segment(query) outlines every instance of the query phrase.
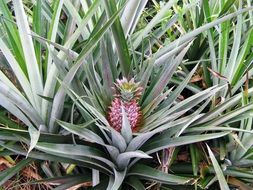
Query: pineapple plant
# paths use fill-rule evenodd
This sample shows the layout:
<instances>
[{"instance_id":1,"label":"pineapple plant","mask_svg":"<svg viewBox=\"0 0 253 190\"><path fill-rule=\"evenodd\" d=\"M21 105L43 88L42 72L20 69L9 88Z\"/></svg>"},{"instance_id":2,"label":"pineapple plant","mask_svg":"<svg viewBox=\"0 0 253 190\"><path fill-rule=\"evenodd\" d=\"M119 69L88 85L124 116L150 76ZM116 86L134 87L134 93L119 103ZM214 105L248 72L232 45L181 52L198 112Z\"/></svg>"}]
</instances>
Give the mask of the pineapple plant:
<instances>
[{"instance_id":1,"label":"pineapple plant","mask_svg":"<svg viewBox=\"0 0 253 190\"><path fill-rule=\"evenodd\" d=\"M111 105L108 110L108 120L110 124L116 131L120 131L122 127L122 107L126 113L127 117L129 121L133 132L137 132L141 124L142 115L141 108L138 104L138 102L142 92L142 88L139 85L139 83L136 83L133 78L129 81L124 77L122 80L117 79L117 81L115 85L116 94L113 96L115 97L112 102Z\"/></svg>"},{"instance_id":2,"label":"pineapple plant","mask_svg":"<svg viewBox=\"0 0 253 190\"><path fill-rule=\"evenodd\" d=\"M239 129L233 127L225 128L229 123L239 120L252 110L251 104L239 107L243 91L227 99L213 110L207 112L211 99L227 86L212 86L204 90L189 82L200 66L186 67L183 62L192 42L198 35L216 25L243 13L247 16L248 8L242 9L203 25L179 37L181 30L174 32L178 26L176 16L170 13L179 12L182 20L189 12L194 16L195 7L188 6L182 10L177 9L182 5L175 0L170 0L164 4L153 18L142 19L141 15L148 1L144 0L117 1L113 0L71 1L46 1L37 0L33 10L19 0L14 1L14 15L11 11L9 1L0 0L0 12L7 18L1 22L0 32L5 34L0 39L0 49L19 83L15 85L4 73L0 72L0 105L24 122L22 127L0 127L1 155L20 155L28 157L13 167L0 174L0 186L28 164L34 161L41 163L41 170L44 177L43 182L51 183L59 189L65 190L79 184L92 184L94 189L144 189L154 185L166 189L173 189L188 185L190 190L201 186L196 166L190 174L183 170L173 173L174 159L177 155L176 151L166 155L168 149L173 150L185 145L224 137ZM208 149L214 169L210 166L211 181L216 181L215 173L223 183L222 172L211 149ZM185 89L192 94L184 99L178 98ZM247 90L248 98L253 97L253 88ZM169 42L163 39L168 35L172 35ZM191 151L197 155L191 157L198 157L197 151ZM222 14L230 12L222 9ZM6 121L2 113L0 119ZM240 128L240 132L250 132ZM230 170L225 171L229 174L234 172ZM248 172L248 178L253 176ZM196 8L203 11L201 6ZM141 18L143 23L138 25ZM236 114L235 120L231 119ZM228 110L224 115L224 110Z\"/></svg>"}]
</instances>

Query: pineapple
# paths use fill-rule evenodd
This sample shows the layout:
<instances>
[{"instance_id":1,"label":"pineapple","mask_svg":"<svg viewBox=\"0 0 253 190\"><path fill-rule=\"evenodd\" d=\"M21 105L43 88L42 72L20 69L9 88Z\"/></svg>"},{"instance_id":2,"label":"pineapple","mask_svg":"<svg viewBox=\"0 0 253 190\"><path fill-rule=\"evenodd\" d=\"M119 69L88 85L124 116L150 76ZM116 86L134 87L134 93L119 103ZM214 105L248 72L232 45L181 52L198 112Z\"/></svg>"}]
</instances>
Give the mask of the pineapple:
<instances>
[{"instance_id":1,"label":"pineapple","mask_svg":"<svg viewBox=\"0 0 253 190\"><path fill-rule=\"evenodd\" d=\"M140 109L141 109L139 105L138 106L138 101L141 95L142 91L142 87L139 87L139 83L136 83L133 78L129 81L124 77L123 77L122 81L118 79L116 84L115 85L116 94L113 96L115 97L112 102L108 112L108 120L112 127L119 132L121 131L122 125L122 114L121 107L123 106L130 124L133 132L136 132L140 126L142 114Z\"/></svg>"}]
</instances>

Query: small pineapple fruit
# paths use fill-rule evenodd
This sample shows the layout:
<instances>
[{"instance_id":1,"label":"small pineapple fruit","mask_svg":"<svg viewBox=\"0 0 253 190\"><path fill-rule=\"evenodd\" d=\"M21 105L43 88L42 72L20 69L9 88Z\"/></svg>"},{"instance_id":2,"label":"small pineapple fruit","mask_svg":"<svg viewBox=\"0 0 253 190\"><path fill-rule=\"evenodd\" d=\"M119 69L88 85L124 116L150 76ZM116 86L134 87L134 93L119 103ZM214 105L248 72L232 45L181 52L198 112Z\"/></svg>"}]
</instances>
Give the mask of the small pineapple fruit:
<instances>
[{"instance_id":1,"label":"small pineapple fruit","mask_svg":"<svg viewBox=\"0 0 253 190\"><path fill-rule=\"evenodd\" d=\"M112 127L119 132L121 131L122 125L122 114L121 107L122 105L125 110L126 114L130 124L133 132L136 132L141 123L141 119L142 115L139 104L138 106L138 101L140 97L142 92L142 88L140 86L139 88L139 83L134 82L134 81L133 77L129 82L125 77L121 80L118 79L116 84L115 85L116 94L113 96L115 97L112 102L108 112L108 120L111 126Z\"/></svg>"}]
</instances>

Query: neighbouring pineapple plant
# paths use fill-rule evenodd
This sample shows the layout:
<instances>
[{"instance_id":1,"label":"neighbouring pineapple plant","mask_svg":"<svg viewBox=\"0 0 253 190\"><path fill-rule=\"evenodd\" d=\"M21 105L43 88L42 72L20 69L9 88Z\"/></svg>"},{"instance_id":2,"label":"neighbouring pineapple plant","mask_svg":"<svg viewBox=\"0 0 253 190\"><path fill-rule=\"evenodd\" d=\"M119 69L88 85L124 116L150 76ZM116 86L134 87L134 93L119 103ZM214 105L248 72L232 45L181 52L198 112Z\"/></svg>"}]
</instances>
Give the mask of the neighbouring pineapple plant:
<instances>
[{"instance_id":1,"label":"neighbouring pineapple plant","mask_svg":"<svg viewBox=\"0 0 253 190\"><path fill-rule=\"evenodd\" d=\"M237 37L241 35L241 29L250 29L252 25L250 1L234 3L224 0L218 3L214 0L206 1L188 0L184 1L170 0L161 2L144 0L96 0L54 1L44 0L28 1L16 0L10 1L0 0L0 13L2 19L0 23L0 55L12 72L13 80L0 70L0 78L0 121L4 126L0 126L0 155L16 165L0 173L0 187L4 184L29 164L34 163L43 179L31 181L32 185L43 183L50 189L65 190L71 188L118 190L116 189L212 189L226 189L240 187L249 190L253 177L251 169L244 166L252 166L252 104L253 90L245 73L248 68L251 76L253 72L252 68L248 66L253 59L251 54L252 30L241 38L246 41L245 45L241 44L231 34L235 31ZM236 75L235 79L226 70L231 67ZM227 65L216 66L219 56L225 59L219 61ZM217 58L215 56L217 43L221 49ZM234 26L227 27L231 21L237 25L233 31ZM237 61L242 64L247 57L246 65L236 65ZM18 118L21 122L14 122L9 118ZM231 55L227 63L226 58L231 49ZM245 89L237 87L245 83ZM16 156L20 162L15 163ZM211 76L210 70L216 74ZM228 94L230 87L233 91ZM218 99L222 100L216 105Z\"/></svg>"},{"instance_id":2,"label":"neighbouring pineapple plant","mask_svg":"<svg viewBox=\"0 0 253 190\"><path fill-rule=\"evenodd\" d=\"M137 132L141 124L142 115L141 108L138 102L140 98L142 91L142 87L139 86L139 83L136 83L133 78L129 81L125 78L121 80L117 79L117 81L115 84L115 88L116 93L110 107L109 106L108 115L108 119L110 124L115 130L120 131L122 127L122 108L125 110L126 114L131 126L131 128L133 132Z\"/></svg>"}]
</instances>

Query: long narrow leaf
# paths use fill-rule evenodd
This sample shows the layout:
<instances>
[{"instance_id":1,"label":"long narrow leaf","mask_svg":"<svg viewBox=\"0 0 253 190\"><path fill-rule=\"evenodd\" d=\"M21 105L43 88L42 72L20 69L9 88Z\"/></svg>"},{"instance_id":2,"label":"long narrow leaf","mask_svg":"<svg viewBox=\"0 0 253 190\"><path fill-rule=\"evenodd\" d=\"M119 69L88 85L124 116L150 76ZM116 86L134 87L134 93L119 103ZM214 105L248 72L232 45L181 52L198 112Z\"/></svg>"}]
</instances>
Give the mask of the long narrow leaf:
<instances>
[{"instance_id":1,"label":"long narrow leaf","mask_svg":"<svg viewBox=\"0 0 253 190\"><path fill-rule=\"evenodd\" d=\"M22 45L24 52L25 60L28 68L28 73L34 98L35 99L36 107L37 111L40 113L41 109L40 104L41 106L41 98L37 95L41 95L43 92L43 85L41 75L39 70L39 66L37 62L33 43L32 38L30 35L31 33L27 19L27 17L24 10L23 4L21 0L18 0L13 2L15 14L16 14L16 19L22 44Z\"/></svg>"},{"instance_id":2,"label":"long narrow leaf","mask_svg":"<svg viewBox=\"0 0 253 190\"><path fill-rule=\"evenodd\" d=\"M207 148L212 162L214 167L215 172L219 182L221 190L230 190L230 188L229 188L223 173L214 155L208 145L207 144Z\"/></svg>"}]
</instances>

